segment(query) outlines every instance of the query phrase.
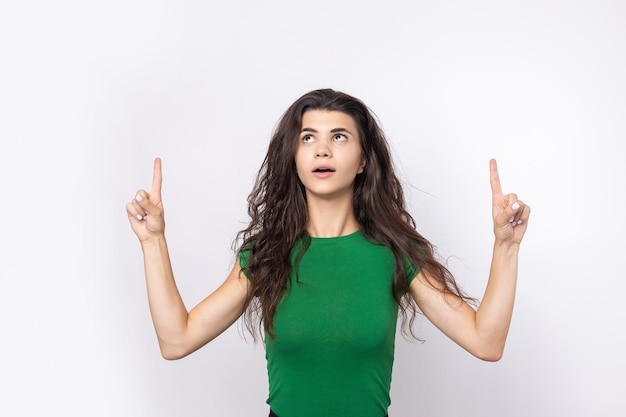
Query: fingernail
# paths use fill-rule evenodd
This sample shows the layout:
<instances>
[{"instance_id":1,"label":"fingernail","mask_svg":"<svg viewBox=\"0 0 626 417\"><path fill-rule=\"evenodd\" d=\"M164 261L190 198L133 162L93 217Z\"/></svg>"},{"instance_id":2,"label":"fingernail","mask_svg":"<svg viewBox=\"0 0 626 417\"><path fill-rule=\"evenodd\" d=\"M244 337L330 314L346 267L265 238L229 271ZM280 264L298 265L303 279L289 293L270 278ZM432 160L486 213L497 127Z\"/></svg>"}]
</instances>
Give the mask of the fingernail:
<instances>
[{"instance_id":1,"label":"fingernail","mask_svg":"<svg viewBox=\"0 0 626 417\"><path fill-rule=\"evenodd\" d=\"M144 199L143 198L141 195L137 194L136 196L136 200L139 202L140 202Z\"/></svg>"},{"instance_id":2,"label":"fingernail","mask_svg":"<svg viewBox=\"0 0 626 417\"><path fill-rule=\"evenodd\" d=\"M513 223L514 221L514 216L512 216L509 220L510 223Z\"/></svg>"},{"instance_id":3,"label":"fingernail","mask_svg":"<svg viewBox=\"0 0 626 417\"><path fill-rule=\"evenodd\" d=\"M143 217L142 216L138 214L137 216L136 214L136 218L139 220L143 220Z\"/></svg>"},{"instance_id":4,"label":"fingernail","mask_svg":"<svg viewBox=\"0 0 626 417\"><path fill-rule=\"evenodd\" d=\"M513 210L518 210L520 208L520 204L518 202L514 202L516 203L513 203L511 207L512 207Z\"/></svg>"},{"instance_id":5,"label":"fingernail","mask_svg":"<svg viewBox=\"0 0 626 417\"><path fill-rule=\"evenodd\" d=\"M522 220L520 220L516 223L519 225L521 225L522 224Z\"/></svg>"}]
</instances>

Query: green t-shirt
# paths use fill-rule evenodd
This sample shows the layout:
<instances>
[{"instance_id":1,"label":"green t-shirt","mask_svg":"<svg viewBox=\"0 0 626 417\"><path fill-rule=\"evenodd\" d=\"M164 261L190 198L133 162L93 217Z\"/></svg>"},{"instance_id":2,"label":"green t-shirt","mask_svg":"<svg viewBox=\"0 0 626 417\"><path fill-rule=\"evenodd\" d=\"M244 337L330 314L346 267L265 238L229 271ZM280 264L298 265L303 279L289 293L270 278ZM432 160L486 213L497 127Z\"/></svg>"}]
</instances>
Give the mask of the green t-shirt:
<instances>
[{"instance_id":1,"label":"green t-shirt","mask_svg":"<svg viewBox=\"0 0 626 417\"><path fill-rule=\"evenodd\" d=\"M300 261L298 280L292 273L291 284L277 309L274 320L275 340L266 335L265 342L270 394L266 402L279 417L343 417L347 416L380 417L385 415L390 404L389 394L394 356L394 346L398 307L392 296L392 277L396 264L393 254L387 247L369 242L359 231L349 235L331 238L311 238L311 243ZM244 252L239 256L242 267L247 264L249 252ZM415 269L408 269L408 281L415 275Z\"/></svg>"}]
</instances>

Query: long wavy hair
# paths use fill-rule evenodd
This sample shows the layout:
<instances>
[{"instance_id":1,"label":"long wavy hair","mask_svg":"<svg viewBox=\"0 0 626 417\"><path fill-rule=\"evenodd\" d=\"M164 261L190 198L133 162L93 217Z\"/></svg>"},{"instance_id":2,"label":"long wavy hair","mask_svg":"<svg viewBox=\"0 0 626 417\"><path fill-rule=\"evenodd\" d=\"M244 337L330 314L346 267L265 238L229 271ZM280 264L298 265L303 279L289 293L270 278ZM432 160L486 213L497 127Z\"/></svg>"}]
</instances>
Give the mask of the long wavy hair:
<instances>
[{"instance_id":1,"label":"long wavy hair","mask_svg":"<svg viewBox=\"0 0 626 417\"><path fill-rule=\"evenodd\" d=\"M411 327L419 310L409 293L406 275L405 259L417 268L427 272L433 281L429 284L472 302L460 289L449 270L436 259L434 246L416 231L415 221L405 208L405 200L402 186L395 173L387 141L374 115L363 102L344 93L328 89L310 91L298 99L288 108L279 121L271 139L267 153L258 174L255 185L248 198L248 213L251 219L248 227L238 233L239 252L249 251L248 264L241 270L249 278L250 290L244 304L244 324L256 340L262 329L271 337L275 337L273 325L275 314L282 296L289 285L292 271L297 272L298 263L311 241L307 232L308 212L305 190L296 172L295 155L304 112L312 110L338 111L350 115L357 124L362 153L366 162L364 172L356 176L354 187L354 214L364 236L371 241L388 247L393 253L396 263L390 290L400 309L404 335L417 339ZM291 261L294 248L300 242L295 264Z\"/></svg>"}]
</instances>

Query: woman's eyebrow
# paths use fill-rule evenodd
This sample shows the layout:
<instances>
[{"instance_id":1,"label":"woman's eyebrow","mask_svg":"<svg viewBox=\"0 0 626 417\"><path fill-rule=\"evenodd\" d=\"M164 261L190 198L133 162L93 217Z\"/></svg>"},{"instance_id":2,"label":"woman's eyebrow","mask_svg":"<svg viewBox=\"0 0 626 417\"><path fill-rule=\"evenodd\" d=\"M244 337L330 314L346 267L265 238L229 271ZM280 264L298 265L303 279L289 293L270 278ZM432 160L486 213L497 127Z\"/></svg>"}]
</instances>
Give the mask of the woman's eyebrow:
<instances>
[{"instance_id":1,"label":"woman's eyebrow","mask_svg":"<svg viewBox=\"0 0 626 417\"><path fill-rule=\"evenodd\" d=\"M352 134L352 132L346 128L338 127L339 128L334 128L329 132L334 133L345 133ZM306 128L302 128L301 132L307 132L318 133L318 131L316 129L308 127L304 127Z\"/></svg>"},{"instance_id":2,"label":"woman's eyebrow","mask_svg":"<svg viewBox=\"0 0 626 417\"><path fill-rule=\"evenodd\" d=\"M340 128L335 128L331 130L331 133L346 133L351 134L353 133L349 130L348 129L339 127Z\"/></svg>"}]
</instances>

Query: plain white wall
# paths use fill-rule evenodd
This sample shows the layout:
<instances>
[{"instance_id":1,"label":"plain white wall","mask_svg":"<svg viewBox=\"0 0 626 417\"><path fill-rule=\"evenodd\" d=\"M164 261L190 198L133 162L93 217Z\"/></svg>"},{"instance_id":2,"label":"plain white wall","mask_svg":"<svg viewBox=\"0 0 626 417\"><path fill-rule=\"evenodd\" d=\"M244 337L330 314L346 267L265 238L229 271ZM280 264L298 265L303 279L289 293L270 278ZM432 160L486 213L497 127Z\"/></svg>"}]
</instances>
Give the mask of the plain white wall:
<instances>
[{"instance_id":1,"label":"plain white wall","mask_svg":"<svg viewBox=\"0 0 626 417\"><path fill-rule=\"evenodd\" d=\"M247 221L245 201L276 121L292 101L312 88L332 87L362 98L378 115L390 139L419 230L436 244L464 287L479 298L484 288L491 252L488 158L498 158L505 192L516 192L533 207L532 221L521 253L520 276L515 314L504 358L495 365L474 359L421 320L417 326L425 344L408 343L399 337L392 390L391 416L526 416L530 415L619 416L625 415L624 304L626 170L621 150L626 134L626 5L617 1L429 1L206 2L130 1L4 2L0 9L0 182L3 197L0 206L0 354L0 415L183 416L265 416L267 388L263 346L245 342L235 326L207 347L180 361L161 360L147 308L140 248L127 223L124 206L138 188L149 187L153 157L163 157L167 234L179 287L189 308L218 286L232 265L231 240Z\"/></svg>"}]
</instances>

